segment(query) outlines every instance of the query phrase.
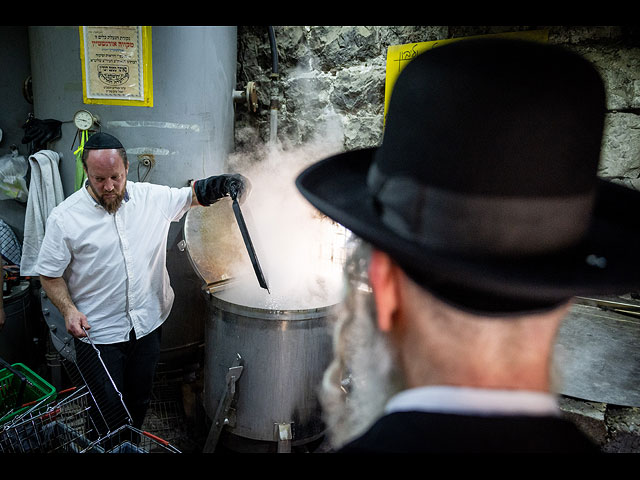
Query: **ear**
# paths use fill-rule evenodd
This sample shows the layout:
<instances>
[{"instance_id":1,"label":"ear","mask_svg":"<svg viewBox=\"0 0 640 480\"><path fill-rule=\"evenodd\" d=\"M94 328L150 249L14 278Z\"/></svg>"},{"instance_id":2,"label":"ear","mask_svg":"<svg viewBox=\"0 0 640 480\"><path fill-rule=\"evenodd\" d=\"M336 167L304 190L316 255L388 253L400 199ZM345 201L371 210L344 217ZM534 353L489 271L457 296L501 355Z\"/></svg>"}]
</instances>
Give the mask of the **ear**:
<instances>
[{"instance_id":1,"label":"ear","mask_svg":"<svg viewBox=\"0 0 640 480\"><path fill-rule=\"evenodd\" d=\"M375 249L373 250L369 269L369 277L372 288L376 306L378 327L385 332L390 331L393 325L394 314L398 307L399 298L398 293L397 275L395 269L397 268L389 256L385 253Z\"/></svg>"}]
</instances>

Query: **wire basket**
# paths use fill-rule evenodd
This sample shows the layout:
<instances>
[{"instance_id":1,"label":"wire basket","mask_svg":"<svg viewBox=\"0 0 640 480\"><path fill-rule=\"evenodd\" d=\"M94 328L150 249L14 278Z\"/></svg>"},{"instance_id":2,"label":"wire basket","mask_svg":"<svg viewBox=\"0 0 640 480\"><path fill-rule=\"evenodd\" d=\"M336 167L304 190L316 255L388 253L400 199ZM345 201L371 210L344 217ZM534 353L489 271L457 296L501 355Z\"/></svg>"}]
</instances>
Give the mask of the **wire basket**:
<instances>
[{"instance_id":1,"label":"wire basket","mask_svg":"<svg viewBox=\"0 0 640 480\"><path fill-rule=\"evenodd\" d=\"M54 403L26 410L15 415L0 427L0 452L23 453L180 453L170 443L147 432L138 430L131 426L132 420L122 397L101 358L99 350L88 337L89 345L85 348L73 348L73 354L62 361L75 387L59 393Z\"/></svg>"},{"instance_id":2,"label":"wire basket","mask_svg":"<svg viewBox=\"0 0 640 480\"><path fill-rule=\"evenodd\" d=\"M95 429L92 425L93 419L90 413L93 407L90 400L90 392L86 389L77 389L73 388L68 391L60 392L62 399L44 409L32 410L16 417L4 425L0 434L0 452L7 453L43 453L84 451L90 444L90 438L94 436Z\"/></svg>"},{"instance_id":3,"label":"wire basket","mask_svg":"<svg viewBox=\"0 0 640 480\"><path fill-rule=\"evenodd\" d=\"M85 387L79 389L73 388L65 392L60 392L61 396L68 394L65 398L43 410L31 412L16 418L2 427L0 434L0 452L5 453L180 453L178 449L163 439L144 431L136 429L130 425L123 425L108 433L102 434L99 426L102 421L102 413L93 400L90 390Z\"/></svg>"},{"instance_id":4,"label":"wire basket","mask_svg":"<svg viewBox=\"0 0 640 480\"><path fill-rule=\"evenodd\" d=\"M180 453L180 451L169 442L159 437L148 432L137 429L129 425L125 425L120 428L106 437L95 443L92 447L94 452L103 453Z\"/></svg>"},{"instance_id":5,"label":"wire basket","mask_svg":"<svg viewBox=\"0 0 640 480\"><path fill-rule=\"evenodd\" d=\"M56 399L56 389L21 362L11 365L0 358L0 367L5 367L0 370L0 426L8 422L35 407L40 407Z\"/></svg>"}]
</instances>

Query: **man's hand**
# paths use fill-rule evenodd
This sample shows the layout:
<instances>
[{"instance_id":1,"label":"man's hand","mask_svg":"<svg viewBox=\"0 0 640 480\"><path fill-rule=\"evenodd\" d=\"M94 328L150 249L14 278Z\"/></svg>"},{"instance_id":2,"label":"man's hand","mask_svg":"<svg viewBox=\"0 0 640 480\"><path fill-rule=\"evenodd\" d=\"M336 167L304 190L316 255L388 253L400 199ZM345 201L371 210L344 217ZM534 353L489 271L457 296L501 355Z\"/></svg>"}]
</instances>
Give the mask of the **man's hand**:
<instances>
[{"instance_id":1,"label":"man's hand","mask_svg":"<svg viewBox=\"0 0 640 480\"><path fill-rule=\"evenodd\" d=\"M245 177L239 174L235 174L227 176L225 183L225 188L228 194L231 198L235 200L237 198L240 203L243 203L247 197L251 189L250 181Z\"/></svg>"},{"instance_id":2,"label":"man's hand","mask_svg":"<svg viewBox=\"0 0 640 480\"><path fill-rule=\"evenodd\" d=\"M81 338L87 336L83 328L87 330L91 328L89 324L86 316L75 308L68 310L64 315L66 330L73 336L77 338Z\"/></svg>"},{"instance_id":3,"label":"man's hand","mask_svg":"<svg viewBox=\"0 0 640 480\"><path fill-rule=\"evenodd\" d=\"M193 195L197 204L204 206L208 206L214 203L221 198L227 196L231 196L234 200L236 197L241 204L247 196L251 188L250 183L247 178L239 174L222 174L224 175L212 176L207 178L196 180L193 184Z\"/></svg>"}]
</instances>

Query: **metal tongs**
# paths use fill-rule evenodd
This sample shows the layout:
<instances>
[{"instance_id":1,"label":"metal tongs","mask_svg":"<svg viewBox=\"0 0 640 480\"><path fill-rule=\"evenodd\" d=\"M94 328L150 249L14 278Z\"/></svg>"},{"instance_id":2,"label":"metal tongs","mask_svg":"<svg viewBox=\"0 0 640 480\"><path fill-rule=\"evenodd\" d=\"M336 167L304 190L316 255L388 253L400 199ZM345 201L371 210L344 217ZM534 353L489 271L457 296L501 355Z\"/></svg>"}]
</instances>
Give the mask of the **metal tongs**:
<instances>
[{"instance_id":1,"label":"metal tongs","mask_svg":"<svg viewBox=\"0 0 640 480\"><path fill-rule=\"evenodd\" d=\"M257 257L257 255L246 224L237 198L238 194L237 188L231 187L230 196L232 199L232 208L246 247L255 273L260 287L267 290L270 293L266 280Z\"/></svg>"}]
</instances>

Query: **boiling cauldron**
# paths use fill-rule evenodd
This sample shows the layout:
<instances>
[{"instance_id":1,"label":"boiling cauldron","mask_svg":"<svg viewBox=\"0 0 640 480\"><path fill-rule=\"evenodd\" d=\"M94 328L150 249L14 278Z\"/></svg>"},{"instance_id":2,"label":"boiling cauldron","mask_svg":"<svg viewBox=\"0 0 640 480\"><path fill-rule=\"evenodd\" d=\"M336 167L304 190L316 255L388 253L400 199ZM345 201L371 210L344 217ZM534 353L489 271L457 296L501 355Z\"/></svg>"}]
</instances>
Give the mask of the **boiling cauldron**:
<instances>
[{"instance_id":1,"label":"boiling cauldron","mask_svg":"<svg viewBox=\"0 0 640 480\"><path fill-rule=\"evenodd\" d=\"M321 437L324 430L318 398L318 392L322 376L331 359L332 351L331 335L334 305L337 301L336 290L329 287L335 276L327 281L311 261L304 267L308 288L301 279L294 279L298 291L282 290L269 265L269 252L261 251L259 237L265 233L250 229L261 263L267 266L265 273L270 284L270 293L260 288L252 269L228 199L223 199L210 207L190 210L185 221L185 246L193 267L203 280L208 309L205 331L204 402L205 411L213 423L205 449L215 447L224 428L225 439L233 436L260 442L274 442L278 445L291 446L305 444ZM248 226L253 226L249 216ZM301 294L304 287L308 294Z\"/></svg>"}]
</instances>

